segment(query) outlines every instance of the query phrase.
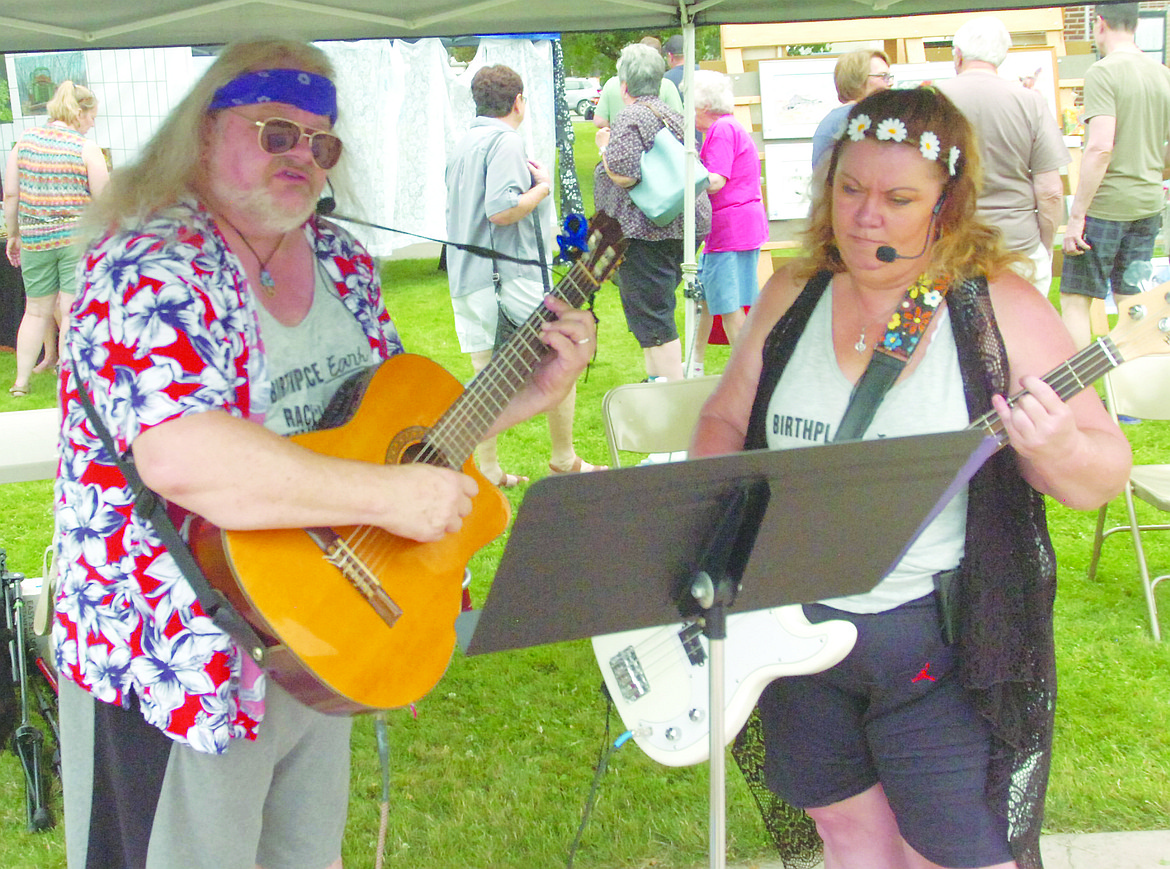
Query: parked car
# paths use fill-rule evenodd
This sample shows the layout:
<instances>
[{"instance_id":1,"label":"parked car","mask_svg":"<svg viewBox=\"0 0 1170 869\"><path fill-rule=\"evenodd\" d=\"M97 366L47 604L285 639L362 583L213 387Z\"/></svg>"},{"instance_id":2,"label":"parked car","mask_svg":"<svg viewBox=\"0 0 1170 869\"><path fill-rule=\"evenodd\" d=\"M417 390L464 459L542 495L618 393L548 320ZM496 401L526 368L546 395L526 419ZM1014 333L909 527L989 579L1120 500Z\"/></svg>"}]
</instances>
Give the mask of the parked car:
<instances>
[{"instance_id":1,"label":"parked car","mask_svg":"<svg viewBox=\"0 0 1170 869\"><path fill-rule=\"evenodd\" d=\"M600 95L600 89L595 80L581 77L566 77L565 84L566 100L570 110L583 117L585 116L588 108L596 105Z\"/></svg>"}]
</instances>

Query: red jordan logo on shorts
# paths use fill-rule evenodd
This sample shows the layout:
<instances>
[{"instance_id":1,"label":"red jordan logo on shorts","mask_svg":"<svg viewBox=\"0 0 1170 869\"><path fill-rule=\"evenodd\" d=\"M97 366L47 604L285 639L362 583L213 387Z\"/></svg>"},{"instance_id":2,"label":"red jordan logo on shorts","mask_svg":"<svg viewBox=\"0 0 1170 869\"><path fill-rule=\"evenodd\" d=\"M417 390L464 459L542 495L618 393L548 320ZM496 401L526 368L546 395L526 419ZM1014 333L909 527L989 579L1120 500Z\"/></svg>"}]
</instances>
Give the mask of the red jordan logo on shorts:
<instances>
[{"instance_id":1,"label":"red jordan logo on shorts","mask_svg":"<svg viewBox=\"0 0 1170 869\"><path fill-rule=\"evenodd\" d=\"M930 674L930 664L928 661L915 677L910 682L915 683L925 680L932 681L936 681L936 677Z\"/></svg>"}]
</instances>

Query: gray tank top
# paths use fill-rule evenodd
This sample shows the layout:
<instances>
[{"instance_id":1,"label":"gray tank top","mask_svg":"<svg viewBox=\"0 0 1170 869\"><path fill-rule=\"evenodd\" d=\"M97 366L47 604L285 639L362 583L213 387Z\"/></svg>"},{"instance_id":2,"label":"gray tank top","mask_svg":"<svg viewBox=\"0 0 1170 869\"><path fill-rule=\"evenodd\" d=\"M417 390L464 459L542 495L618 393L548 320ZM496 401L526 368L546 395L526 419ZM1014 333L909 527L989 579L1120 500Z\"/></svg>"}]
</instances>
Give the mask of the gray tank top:
<instances>
[{"instance_id":1,"label":"gray tank top","mask_svg":"<svg viewBox=\"0 0 1170 869\"><path fill-rule=\"evenodd\" d=\"M261 334L270 380L271 400L264 419L264 427L283 435L300 433L314 429L335 392L354 372L375 364L377 357L360 325L337 296L318 267L311 309L303 321L295 326L286 326L274 318L262 304L257 304Z\"/></svg>"},{"instance_id":2,"label":"gray tank top","mask_svg":"<svg viewBox=\"0 0 1170 869\"><path fill-rule=\"evenodd\" d=\"M798 448L831 442L854 387L839 369L833 350L831 323L832 285L820 299L768 404L767 441L770 449ZM894 385L884 396L864 437L870 439L953 431L966 428L969 422L955 343L946 306L936 314L937 327L929 344L917 352L925 354L911 374ZM934 573L957 567L964 550L967 492L965 487L924 531L896 565L869 593L821 601L831 606L855 613L882 612L932 592ZM859 505L859 509L888 510L888 505Z\"/></svg>"}]
</instances>

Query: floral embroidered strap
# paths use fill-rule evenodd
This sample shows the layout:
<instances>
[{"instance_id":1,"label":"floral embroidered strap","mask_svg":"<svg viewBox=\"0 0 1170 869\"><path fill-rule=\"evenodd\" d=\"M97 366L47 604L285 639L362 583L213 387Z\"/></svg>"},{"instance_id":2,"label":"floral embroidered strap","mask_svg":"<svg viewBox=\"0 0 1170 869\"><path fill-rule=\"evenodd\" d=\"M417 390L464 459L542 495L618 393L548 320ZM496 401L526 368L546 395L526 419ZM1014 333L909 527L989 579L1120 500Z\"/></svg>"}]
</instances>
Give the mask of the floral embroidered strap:
<instances>
[{"instance_id":1,"label":"floral embroidered strap","mask_svg":"<svg viewBox=\"0 0 1170 869\"><path fill-rule=\"evenodd\" d=\"M904 364L912 354L946 294L948 285L942 278L936 279L932 288L924 273L909 287L902 301L889 320L886 334L876 349L901 359Z\"/></svg>"},{"instance_id":2,"label":"floral embroidered strap","mask_svg":"<svg viewBox=\"0 0 1170 869\"><path fill-rule=\"evenodd\" d=\"M853 440L862 438L885 394L895 381L926 331L934 314L946 293L947 285L941 278L931 287L924 273L908 288L902 301L891 317L884 337L875 350L866 369L855 386L833 441Z\"/></svg>"}]
</instances>

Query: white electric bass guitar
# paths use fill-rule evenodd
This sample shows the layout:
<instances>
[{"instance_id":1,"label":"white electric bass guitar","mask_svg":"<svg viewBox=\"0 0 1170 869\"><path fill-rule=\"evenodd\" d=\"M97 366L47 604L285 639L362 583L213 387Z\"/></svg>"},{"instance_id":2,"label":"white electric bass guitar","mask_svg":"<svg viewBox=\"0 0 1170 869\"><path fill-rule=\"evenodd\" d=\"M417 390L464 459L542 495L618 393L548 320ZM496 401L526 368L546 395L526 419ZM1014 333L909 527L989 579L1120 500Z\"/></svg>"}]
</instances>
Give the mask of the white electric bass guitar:
<instances>
[{"instance_id":1,"label":"white electric bass guitar","mask_svg":"<svg viewBox=\"0 0 1170 869\"><path fill-rule=\"evenodd\" d=\"M708 641L697 622L685 623L593 637L592 642L606 685L624 723L639 746L651 759L668 766L698 765L709 757L709 722ZM848 654L856 641L856 628L845 621L829 621L814 625L808 623L799 604L728 615L725 648L725 730L729 741L742 728L764 687L777 677L815 673L834 666Z\"/></svg>"},{"instance_id":2,"label":"white electric bass guitar","mask_svg":"<svg viewBox=\"0 0 1170 869\"><path fill-rule=\"evenodd\" d=\"M686 622L663 627L637 630L593 637L593 647L606 685L624 725L649 758L671 767L697 764L709 758L709 717L708 642L697 622ZM848 622L832 620L813 625L807 621L799 604L728 615L725 648L725 712L724 745L730 742L744 725L763 688L776 677L814 674L835 665L849 653L856 639L856 629ZM1066 401L1113 368L1144 355L1170 353L1170 286L1169 282L1142 294L1119 297L1120 314L1117 327L1042 378ZM1008 441L1001 418L993 410L970 425L986 432L1004 446ZM1008 400L1012 405L1023 395L1021 391Z\"/></svg>"}]
</instances>

